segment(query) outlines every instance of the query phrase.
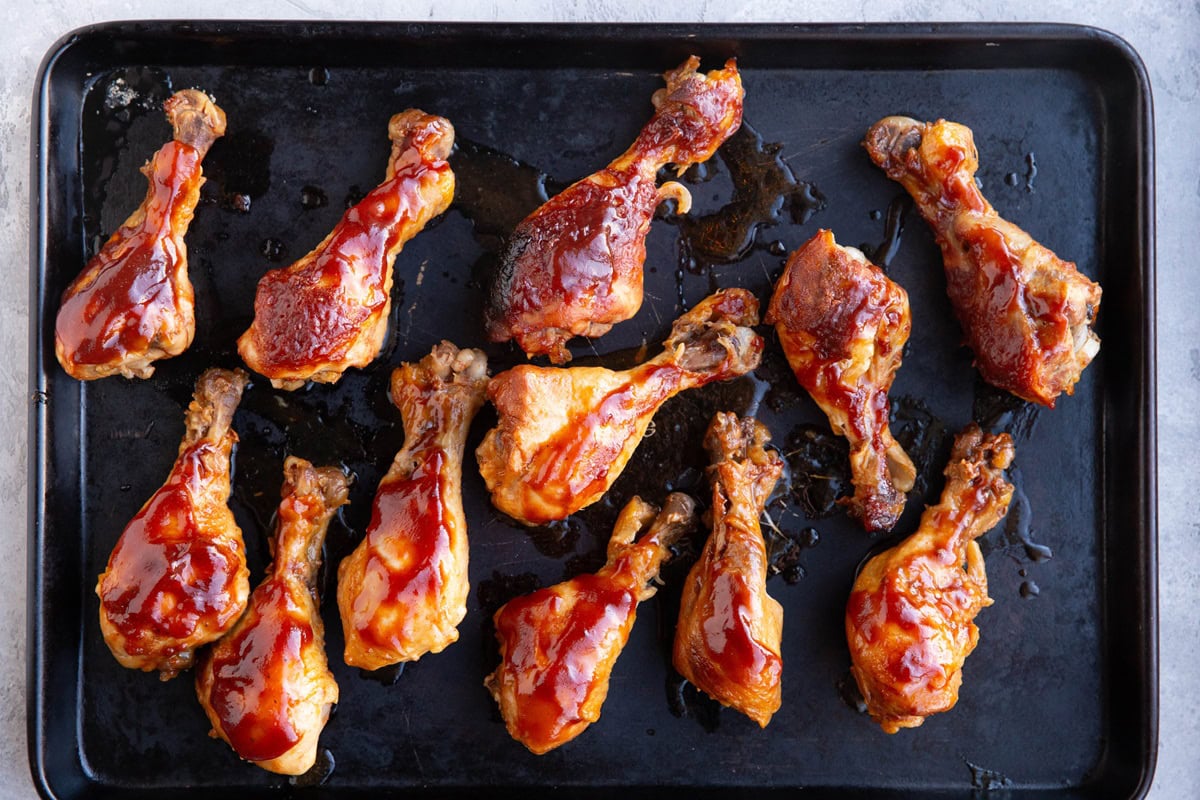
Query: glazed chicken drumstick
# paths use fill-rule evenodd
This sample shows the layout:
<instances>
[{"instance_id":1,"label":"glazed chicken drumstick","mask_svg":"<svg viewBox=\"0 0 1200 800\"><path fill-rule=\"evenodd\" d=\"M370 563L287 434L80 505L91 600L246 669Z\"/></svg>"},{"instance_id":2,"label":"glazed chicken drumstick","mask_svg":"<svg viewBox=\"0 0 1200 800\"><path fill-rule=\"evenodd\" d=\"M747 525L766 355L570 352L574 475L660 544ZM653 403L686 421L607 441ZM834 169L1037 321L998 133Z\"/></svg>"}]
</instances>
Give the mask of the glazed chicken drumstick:
<instances>
[{"instance_id":1,"label":"glazed chicken drumstick","mask_svg":"<svg viewBox=\"0 0 1200 800\"><path fill-rule=\"evenodd\" d=\"M499 415L498 426L489 431L477 451L479 466L496 508L529 526L563 518L597 501L618 477L640 442L659 406L680 391L743 375L758 366L764 342L750 327L758 323L758 301L745 289L728 289L710 296L676 321L660 355L634 368L618 372L599 367L551 368L521 365L494 377L487 392Z\"/></svg>"},{"instance_id":2,"label":"glazed chicken drumstick","mask_svg":"<svg viewBox=\"0 0 1200 800\"><path fill-rule=\"evenodd\" d=\"M512 600L496 612L494 619L502 662L484 682L496 700L511 736L539 756L573 739L599 718L615 662L626 643L635 620L637 604L655 594L654 582L673 542L690 528L694 520L694 503L686 494L670 494L662 511L635 496L619 515L607 549L607 563L598 573L580 575L570 580ZM635 542L635 536L649 525L648 531Z\"/></svg>"},{"instance_id":3,"label":"glazed chicken drumstick","mask_svg":"<svg viewBox=\"0 0 1200 800\"><path fill-rule=\"evenodd\" d=\"M185 238L204 182L201 163L213 142L225 133L225 113L199 90L183 90L165 100L164 111L173 128L173 136L141 170L150 183L144 201L102 247L64 293L55 326L55 351L60 364L73 378L88 380L119 374L129 378L148 378L154 373L154 361L179 355L191 345L195 331L193 288L189 276Z\"/></svg>"},{"instance_id":4,"label":"glazed chicken drumstick","mask_svg":"<svg viewBox=\"0 0 1200 800\"><path fill-rule=\"evenodd\" d=\"M923 123L906 117L888 117L873 125L863 143L873 161L912 195L920 212L933 229L943 255L948 294L983 379L1026 400L1052 407L1062 391L1070 395L1082 372L1099 351L1100 340L1091 328L1101 300L1101 287L1077 271L1074 263L1063 261L1015 225L1001 218L981 193L974 180L978 159L971 130L953 122Z\"/></svg>"},{"instance_id":5,"label":"glazed chicken drumstick","mask_svg":"<svg viewBox=\"0 0 1200 800\"><path fill-rule=\"evenodd\" d=\"M691 199L686 189L677 182L655 183L659 169L673 163L680 173L690 165L706 161L741 124L743 89L734 61L706 74L698 73L699 59L694 56L664 76L667 85L652 96L656 111L630 148L605 168L583 179L545 203L517 226L501 255L486 314L487 333L492 341L515 340L528 356L545 354L558 365L572 359L564 344L574 336L598 337L617 323L632 317L642 305L645 241L655 209L666 199L678 200L680 214L689 211Z\"/></svg>"},{"instance_id":6,"label":"glazed chicken drumstick","mask_svg":"<svg viewBox=\"0 0 1200 800\"><path fill-rule=\"evenodd\" d=\"M713 495L712 530L698 561L691 569L684 584L673 652L674 669L698 688L726 706L734 708L765 727L781 704L781 647L783 611L779 603L766 593L767 555L759 521L767 501L784 468L782 457L764 447L769 438L766 427L752 418L740 419L732 413L717 413L704 439L713 463L709 468Z\"/></svg>"},{"instance_id":7,"label":"glazed chicken drumstick","mask_svg":"<svg viewBox=\"0 0 1200 800\"><path fill-rule=\"evenodd\" d=\"M444 341L417 364L404 364L391 375L391 399L401 412L406 440L377 490L366 536L339 567L337 598L345 636L345 662L352 666L372 670L439 652L458 639L457 627L465 615L469 588L467 526L462 506L461 477L464 445L470 423L484 401L488 381L486 357L478 350L460 349Z\"/></svg>"},{"instance_id":8,"label":"glazed chicken drumstick","mask_svg":"<svg viewBox=\"0 0 1200 800\"><path fill-rule=\"evenodd\" d=\"M834 431L848 439L855 494L841 501L869 532L892 529L904 509L905 494L914 485L915 467L889 428L890 403L888 394L911 328L907 294L857 249L839 246L830 231L822 230L792 254L774 292L764 321L774 324L787 359L798 380L826 414Z\"/></svg>"},{"instance_id":9,"label":"glazed chicken drumstick","mask_svg":"<svg viewBox=\"0 0 1200 800\"><path fill-rule=\"evenodd\" d=\"M158 670L163 681L192 665L194 649L217 639L237 621L246 605L249 588L244 545L241 532L227 504L230 493L230 458L237 437L230 425L248 378L244 372L211 368L200 376L186 416L186 432L170 475L121 533L95 589L100 599L100 625L106 643L121 665L146 671Z\"/></svg>"},{"instance_id":10,"label":"glazed chicken drumstick","mask_svg":"<svg viewBox=\"0 0 1200 800\"><path fill-rule=\"evenodd\" d=\"M309 380L328 383L337 382L348 367L366 367L378 355L386 334L393 280L393 263L404 244L447 208L454 194L455 178L446 160L454 141L454 131L448 120L412 108L392 117L387 132L393 144L385 180L345 213L336 227L315 249L288 267L267 272L259 282L254 303L255 316L252 325L238 340L238 352L253 370L268 377L275 388L296 389Z\"/></svg>"},{"instance_id":11,"label":"glazed chicken drumstick","mask_svg":"<svg viewBox=\"0 0 1200 800\"><path fill-rule=\"evenodd\" d=\"M1013 459L1013 445L1008 433L990 436L972 424L957 437L946 473L947 482L939 504L925 509L918 531L898 545L870 559L858 575L848 602L845 623L854 676L871 715L887 733L921 725L929 715L949 710L957 703L964 661L978 643L978 629L973 620L982 608L990 605L984 561L976 539L996 525L1006 513L1014 489L1002 475Z\"/></svg>"},{"instance_id":12,"label":"glazed chicken drumstick","mask_svg":"<svg viewBox=\"0 0 1200 800\"><path fill-rule=\"evenodd\" d=\"M212 734L224 740L243 758L271 772L296 776L307 772L315 763L319 737L340 694L327 662L317 582L323 544L328 525L338 508L347 502L349 481L338 467L315 468L303 459L289 457L284 465L285 479L272 549L274 559L263 582L252 592L246 613L222 639L200 656L196 676L196 694L212 725Z\"/></svg>"}]
</instances>

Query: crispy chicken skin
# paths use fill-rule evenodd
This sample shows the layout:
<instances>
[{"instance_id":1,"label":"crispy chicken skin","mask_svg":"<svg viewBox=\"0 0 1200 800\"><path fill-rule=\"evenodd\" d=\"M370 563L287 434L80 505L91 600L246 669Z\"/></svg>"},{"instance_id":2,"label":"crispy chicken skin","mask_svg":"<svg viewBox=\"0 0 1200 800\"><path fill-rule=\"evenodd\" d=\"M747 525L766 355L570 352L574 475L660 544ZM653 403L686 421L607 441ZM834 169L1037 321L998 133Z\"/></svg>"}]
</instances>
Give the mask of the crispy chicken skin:
<instances>
[{"instance_id":1,"label":"crispy chicken skin","mask_svg":"<svg viewBox=\"0 0 1200 800\"><path fill-rule=\"evenodd\" d=\"M1063 261L1015 225L1001 218L980 192L973 178L979 161L970 128L950 122L923 123L906 117L888 117L876 123L867 133L864 145L872 160L911 194L920 212L933 229L943 253L948 293L983 379L1026 400L1052 407L1062 391L1070 395L1082 372L1099 351L1099 338L1091 329L1101 298L1101 287L1077 271L1074 263Z\"/></svg>"},{"instance_id":2,"label":"crispy chicken skin","mask_svg":"<svg viewBox=\"0 0 1200 800\"><path fill-rule=\"evenodd\" d=\"M911 329L908 298L904 289L890 280L857 249L839 246L830 231L822 230L790 255L785 271L777 283L764 321L775 326L781 345L797 379L827 415L834 431L848 439L855 494L841 500L868 531L890 530L904 509L905 493L913 487L916 468L891 433L889 392Z\"/></svg>"},{"instance_id":3,"label":"crispy chicken skin","mask_svg":"<svg viewBox=\"0 0 1200 800\"><path fill-rule=\"evenodd\" d=\"M186 416L186 430L177 459L165 483L145 504L123 531L95 588L100 600L100 625L106 643L122 666L149 671L158 670L163 681L192 665L194 649L217 639L234 624L246 606L249 587L243 536L227 504L230 493L230 458L237 437L230 425L248 378L244 372L213 369L201 374Z\"/></svg>"},{"instance_id":4,"label":"crispy chicken skin","mask_svg":"<svg viewBox=\"0 0 1200 800\"><path fill-rule=\"evenodd\" d=\"M634 623L638 603L654 595L660 565L669 555L669 546L691 527L694 521L694 503L686 494L670 494L662 511L636 497L620 513L607 549L607 564L597 573L580 575L570 580L512 600L496 612L494 619L502 662L484 683L496 700L511 736L539 756L575 738L600 717L601 707L607 697L611 672ZM647 532L634 543L635 536L649 525Z\"/></svg>"},{"instance_id":5,"label":"crispy chicken skin","mask_svg":"<svg viewBox=\"0 0 1200 800\"><path fill-rule=\"evenodd\" d=\"M288 267L267 272L258 283L253 324L238 340L238 352L253 370L268 377L275 388L296 389L309 380L334 384L349 367L365 367L377 357L386 335L393 280L393 264L403 245L450 205L455 189L455 178L446 159L454 143L454 129L446 119L411 108L392 117L387 131L393 146L384 181L347 211L331 233L312 251Z\"/></svg>"},{"instance_id":6,"label":"crispy chicken skin","mask_svg":"<svg viewBox=\"0 0 1200 800\"><path fill-rule=\"evenodd\" d=\"M289 456L284 465L285 479L272 548L274 559L263 582L252 592L247 611L233 628L209 650L200 656L196 674L196 694L212 725L212 735L225 740L242 757L271 772L296 776L307 772L315 763L319 736L340 693L326 659L318 584L322 546L330 519L347 502L349 481L338 467L316 468L302 459Z\"/></svg>"},{"instance_id":7,"label":"crispy chicken skin","mask_svg":"<svg viewBox=\"0 0 1200 800\"><path fill-rule=\"evenodd\" d=\"M921 725L927 716L953 708L957 701L964 661L978 643L978 629L973 620L982 608L990 605L984 561L976 539L996 525L1006 513L1014 489L1002 475L1013 459L1013 444L1008 434L988 435L972 424L957 437L946 473L947 482L939 504L925 509L917 533L866 562L853 585L846 612L846 633L853 664L851 669L872 716L887 733Z\"/></svg>"},{"instance_id":8,"label":"crispy chicken skin","mask_svg":"<svg viewBox=\"0 0 1200 800\"><path fill-rule=\"evenodd\" d=\"M486 313L486 328L491 341L515 340L528 356L545 354L558 365L572 359L564 344L575 335L597 337L607 332L614 324L633 317L642 304L645 239L656 207L666 199L678 200L680 214L689 211L691 199L685 187L673 181L657 186L656 175L663 166L673 163L681 174L689 165L705 161L741 125L743 90L734 60L706 75L698 72L699 59L694 56L664 75L666 86L652 96L656 110L631 147L608 166L570 186L536 210L515 228L501 256Z\"/></svg>"},{"instance_id":9,"label":"crispy chicken skin","mask_svg":"<svg viewBox=\"0 0 1200 800\"><path fill-rule=\"evenodd\" d=\"M729 289L712 294L676 321L660 355L634 368L620 372L598 367L555 368L521 365L494 377L487 392L499 415L498 426L489 431L477 451L479 466L496 508L529 526L563 518L597 501L618 477L639 443L659 406L680 391L743 375L758 366L764 341L749 327L758 323L758 302L751 293L743 289Z\"/></svg>"},{"instance_id":10,"label":"crispy chicken skin","mask_svg":"<svg viewBox=\"0 0 1200 800\"><path fill-rule=\"evenodd\" d=\"M767 428L758 421L722 412L711 423L704 442L713 462L708 469L713 491L712 530L700 557L690 571L684 585L673 651L674 668L695 686L724 705L732 707L765 727L781 704L781 646L783 611L779 603L766 593L767 556L759 521L769 496L784 469L782 457L764 447L769 438Z\"/></svg>"},{"instance_id":11,"label":"crispy chicken skin","mask_svg":"<svg viewBox=\"0 0 1200 800\"><path fill-rule=\"evenodd\" d=\"M345 636L345 660L348 665L371 670L441 651L458 639L457 626L465 615L469 588L467 525L462 506L461 481L463 451L469 425L484 401L488 381L486 356L478 350L460 349L444 341L417 364L402 364L392 374L391 399L402 415L406 442L377 488L366 536L339 567L337 598Z\"/></svg>"},{"instance_id":12,"label":"crispy chicken skin","mask_svg":"<svg viewBox=\"0 0 1200 800\"><path fill-rule=\"evenodd\" d=\"M55 324L55 353L61 365L74 379L89 380L119 374L129 378L149 378L154 372L153 361L182 354L191 344L195 333L193 288L189 279L185 237L203 186L201 162L214 141L225 133L225 113L200 91L186 90L175 93L164 102L164 111L173 128L173 136L141 170L150 183L144 201L103 246L65 291Z\"/></svg>"}]
</instances>

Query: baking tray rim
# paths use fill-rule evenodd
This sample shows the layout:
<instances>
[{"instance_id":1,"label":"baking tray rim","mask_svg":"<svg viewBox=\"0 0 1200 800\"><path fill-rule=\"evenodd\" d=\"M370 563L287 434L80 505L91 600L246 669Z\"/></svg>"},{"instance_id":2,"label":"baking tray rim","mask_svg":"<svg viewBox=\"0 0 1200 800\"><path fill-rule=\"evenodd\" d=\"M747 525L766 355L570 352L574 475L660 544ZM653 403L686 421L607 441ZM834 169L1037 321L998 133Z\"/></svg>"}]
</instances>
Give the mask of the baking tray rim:
<instances>
[{"instance_id":1,"label":"baking tray rim","mask_svg":"<svg viewBox=\"0 0 1200 800\"><path fill-rule=\"evenodd\" d=\"M47 51L38 68L33 95L30 198L31 214L30 263L35 279L30 282L29 396L28 441L26 699L28 761L35 787L42 797L58 798L45 762L46 685L44 595L45 588L44 539L47 463L47 370L44 328L46 258L48 237L50 84L55 66L66 53L88 39L107 36L148 37L280 36L299 26L327 39L479 36L500 39L544 38L563 41L658 40L808 40L846 39L907 45L925 42L1025 43L1063 41L1094 43L1106 48L1131 71L1139 107L1136 122L1137 171L1141 176L1137 206L1143 299L1141 385L1135 401L1139 412L1138 499L1137 575L1141 590L1140 638L1145 646L1130 656L1140 677L1141 740L1145 743L1137 781L1128 797L1143 798L1151 787L1157 762L1159 726L1159 675L1156 366L1156 261L1153 100L1148 72L1140 56L1128 41L1108 30L1084 24L1031 22L775 23L697 23L447 22L357 21L128 19L99 22L79 27L61 36Z\"/></svg>"}]
</instances>

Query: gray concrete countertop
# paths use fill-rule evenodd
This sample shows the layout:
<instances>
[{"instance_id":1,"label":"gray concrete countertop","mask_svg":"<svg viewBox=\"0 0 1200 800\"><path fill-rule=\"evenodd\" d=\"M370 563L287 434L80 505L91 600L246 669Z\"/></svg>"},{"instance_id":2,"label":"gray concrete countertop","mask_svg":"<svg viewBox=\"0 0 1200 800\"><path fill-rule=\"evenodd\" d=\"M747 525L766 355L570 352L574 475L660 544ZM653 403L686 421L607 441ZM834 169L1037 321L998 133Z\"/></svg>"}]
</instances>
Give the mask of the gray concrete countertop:
<instances>
[{"instance_id":1,"label":"gray concrete countertop","mask_svg":"<svg viewBox=\"0 0 1200 800\"><path fill-rule=\"evenodd\" d=\"M8 520L10 552L0 563L0 721L0 795L1 799L36 797L26 758L25 701L27 374L30 113L34 79L41 56L62 34L82 25L111 19L237 17L255 19L374 19L556 21L824 22L901 21L1051 21L1097 25L1125 37L1143 57L1151 79L1155 103L1157 174L1159 521L1161 672L1160 758L1150 797L1156 800L1196 797L1200 786L1200 716L1190 710L1190 694L1200 691L1200 631L1192 593L1200 584L1200 493L1190 488L1195 463L1192 448L1200 446L1200 420L1195 399L1200 383L1200 280L1189 266L1200 214L1200 4L1193 0L1122 1L1016 0L1003 6L974 0L831 0L818 4L799 4L783 0L681 0L663 5L624 0L588 0L575 4L538 0L498 3L493 0L411 0L403 5L377 0L349 4L323 0L247 0L225 5L189 0L78 0L70 4L44 0L0 0L0 22L5 32L0 58L0 261L7 266L0 287L0 351L10 354L0 365L0 518Z\"/></svg>"}]
</instances>

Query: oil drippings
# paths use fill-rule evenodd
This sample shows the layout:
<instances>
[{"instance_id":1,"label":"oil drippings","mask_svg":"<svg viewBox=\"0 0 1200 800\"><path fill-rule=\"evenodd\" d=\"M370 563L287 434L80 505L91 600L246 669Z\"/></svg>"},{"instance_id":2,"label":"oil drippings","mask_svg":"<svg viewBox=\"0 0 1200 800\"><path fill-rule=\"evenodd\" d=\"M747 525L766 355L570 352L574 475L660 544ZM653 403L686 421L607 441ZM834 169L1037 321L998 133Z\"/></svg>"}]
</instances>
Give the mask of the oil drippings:
<instances>
[{"instance_id":1,"label":"oil drippings","mask_svg":"<svg viewBox=\"0 0 1200 800\"><path fill-rule=\"evenodd\" d=\"M1040 588L1036 582L1032 580L1024 580L1019 588L1020 596L1024 599L1030 599L1038 597L1040 593Z\"/></svg>"},{"instance_id":2,"label":"oil drippings","mask_svg":"<svg viewBox=\"0 0 1200 800\"><path fill-rule=\"evenodd\" d=\"M286 245L280 240L273 238L267 238L260 243L259 250L260 254L267 260L273 263L277 263L282 260L286 252Z\"/></svg>"},{"instance_id":3,"label":"oil drippings","mask_svg":"<svg viewBox=\"0 0 1200 800\"><path fill-rule=\"evenodd\" d=\"M1034 192L1034 182L1038 173L1038 169L1036 161L1035 153L1031 151L1025 155L1026 167L1026 172L1024 178L1024 187L1026 192L1030 193Z\"/></svg>"},{"instance_id":4,"label":"oil drippings","mask_svg":"<svg viewBox=\"0 0 1200 800\"><path fill-rule=\"evenodd\" d=\"M870 261L886 270L899 250L901 239L908 216L914 205L911 198L907 193L895 197L889 204L886 214L883 240L877 246L867 246L860 248Z\"/></svg>"},{"instance_id":5,"label":"oil drippings","mask_svg":"<svg viewBox=\"0 0 1200 800\"><path fill-rule=\"evenodd\" d=\"M768 560L768 577L780 574L788 585L794 585L807 575L807 569L799 562L804 550L813 547L819 542L820 536L816 528L808 527L798 530L785 530L771 524L763 524L762 529Z\"/></svg>"},{"instance_id":6,"label":"oil drippings","mask_svg":"<svg viewBox=\"0 0 1200 800\"><path fill-rule=\"evenodd\" d=\"M287 455L300 454L317 465L343 465L348 461L369 461L362 432L346 415L309 407L288 395L250 390L244 394L234 421L240 440L237 452L237 477L233 489L234 496L252 515L262 530L269 531L272 527L270 523L278 505L283 463ZM357 488L361 491L373 491L374 486Z\"/></svg>"},{"instance_id":7,"label":"oil drippings","mask_svg":"<svg viewBox=\"0 0 1200 800\"><path fill-rule=\"evenodd\" d=\"M170 127L162 113L162 104L173 91L171 76L165 70L145 67L131 67L100 74L88 88L80 122L80 141L84 143L81 155L84 193L82 207L83 241L92 245L86 256L95 255L103 242L101 213L105 208L109 184L127 153L141 166L170 136ZM153 128L160 134L143 148L140 140L137 153L129 151L132 124L149 115L158 115ZM144 181L132 197L129 208L115 209L120 218L109 227L115 228L122 221L145 191Z\"/></svg>"},{"instance_id":8,"label":"oil drippings","mask_svg":"<svg viewBox=\"0 0 1200 800\"><path fill-rule=\"evenodd\" d=\"M792 473L792 500L802 508L808 519L818 519L830 516L836 511L838 498L853 492L849 463L849 446L844 438L810 424L800 424L786 436L784 454Z\"/></svg>"},{"instance_id":9,"label":"oil drippings","mask_svg":"<svg viewBox=\"0 0 1200 800\"><path fill-rule=\"evenodd\" d=\"M344 209L348 210L362 201L366 196L366 192L358 185L352 185L349 188L343 202Z\"/></svg>"},{"instance_id":10,"label":"oil drippings","mask_svg":"<svg viewBox=\"0 0 1200 800\"><path fill-rule=\"evenodd\" d=\"M289 784L294 787L305 788L320 786L327 782L334 772L336 765L335 759L331 751L327 748L322 748L318 751L315 763L308 771L301 775L289 778Z\"/></svg>"},{"instance_id":11,"label":"oil drippings","mask_svg":"<svg viewBox=\"0 0 1200 800\"><path fill-rule=\"evenodd\" d=\"M952 447L952 437L944 421L935 416L923 400L907 396L892 397L892 413L890 429L916 467L916 477L912 493L917 497L926 497L931 488L935 489L940 486L942 473Z\"/></svg>"},{"instance_id":12,"label":"oil drippings","mask_svg":"<svg viewBox=\"0 0 1200 800\"><path fill-rule=\"evenodd\" d=\"M394 685L398 682L406 667L406 662L400 662L373 670L359 669L358 672L360 678L376 682L385 687Z\"/></svg>"},{"instance_id":13,"label":"oil drippings","mask_svg":"<svg viewBox=\"0 0 1200 800\"><path fill-rule=\"evenodd\" d=\"M669 713L678 718L689 718L694 720L708 733L713 733L719 728L721 707L719 703L705 694L672 669L666 680Z\"/></svg>"},{"instance_id":14,"label":"oil drippings","mask_svg":"<svg viewBox=\"0 0 1200 800\"><path fill-rule=\"evenodd\" d=\"M330 74L329 70L323 67L312 67L308 73L308 80L311 85L321 87L326 86L330 78Z\"/></svg>"},{"instance_id":15,"label":"oil drippings","mask_svg":"<svg viewBox=\"0 0 1200 800\"><path fill-rule=\"evenodd\" d=\"M986 431L993 432L1007 431L1016 443L1028 440L1032 434L1040 414L1041 406L1024 400L1004 390L992 386L977 376L972 409L972 419Z\"/></svg>"},{"instance_id":16,"label":"oil drippings","mask_svg":"<svg viewBox=\"0 0 1200 800\"><path fill-rule=\"evenodd\" d=\"M544 172L498 151L472 141L459 138L449 159L456 178L455 196L451 206L473 223L477 240L489 252L499 251L503 241L525 217L548 200L550 195L564 188L551 183Z\"/></svg>"},{"instance_id":17,"label":"oil drippings","mask_svg":"<svg viewBox=\"0 0 1200 800\"><path fill-rule=\"evenodd\" d=\"M840 698L847 707L859 714L866 715L868 708L856 681L848 670L836 683L836 689Z\"/></svg>"},{"instance_id":18,"label":"oil drippings","mask_svg":"<svg viewBox=\"0 0 1200 800\"><path fill-rule=\"evenodd\" d=\"M527 528L526 533L534 546L542 555L552 558L558 559L575 552L581 533L584 528L576 516L572 515L562 520L558 520L547 524Z\"/></svg>"},{"instance_id":19,"label":"oil drippings","mask_svg":"<svg viewBox=\"0 0 1200 800\"><path fill-rule=\"evenodd\" d=\"M1023 487L1023 476L1018 467L1011 467L1008 472L1007 478L1014 488L1008 510L1003 522L979 540L981 550L985 555L998 550L1007 554L1019 562L1023 560L1034 563L1044 562L1053 558L1053 550L1048 546L1034 540L1033 517L1030 501Z\"/></svg>"},{"instance_id":20,"label":"oil drippings","mask_svg":"<svg viewBox=\"0 0 1200 800\"><path fill-rule=\"evenodd\" d=\"M305 211L314 210L328 205L328 198L324 191L318 187L307 185L301 189L300 202L302 207Z\"/></svg>"},{"instance_id":21,"label":"oil drippings","mask_svg":"<svg viewBox=\"0 0 1200 800\"><path fill-rule=\"evenodd\" d=\"M762 401L769 410L777 414L782 414L798 405L811 402L796 380L793 372L784 355L776 334L773 329L767 334L768 342L764 350L760 364L752 374L767 387Z\"/></svg>"},{"instance_id":22,"label":"oil drippings","mask_svg":"<svg viewBox=\"0 0 1200 800\"><path fill-rule=\"evenodd\" d=\"M746 121L717 151L717 157L727 170L733 187L731 200L716 212L704 215L671 215L668 219L679 227L679 268L703 275L712 265L733 263L745 257L756 246L760 229L773 226L784 220L784 213L795 224L805 224L814 213L826 207L826 200L814 184L798 180L781 156L782 143L764 143L761 135ZM714 167L709 167L701 180L710 180ZM690 169L683 179L689 182Z\"/></svg>"},{"instance_id":23,"label":"oil drippings","mask_svg":"<svg viewBox=\"0 0 1200 800\"><path fill-rule=\"evenodd\" d=\"M1012 784L1011 780L998 771L988 769L964 760L964 764L969 768L971 776L971 784L974 789L980 790L985 794L990 791L1010 787Z\"/></svg>"},{"instance_id":24,"label":"oil drippings","mask_svg":"<svg viewBox=\"0 0 1200 800\"><path fill-rule=\"evenodd\" d=\"M250 211L253 201L265 195L270 187L270 167L274 144L274 140L257 130L240 128L231 131L214 143L205 158L203 168L206 181L204 193L214 193L218 207L237 213L246 213Z\"/></svg>"}]
</instances>

